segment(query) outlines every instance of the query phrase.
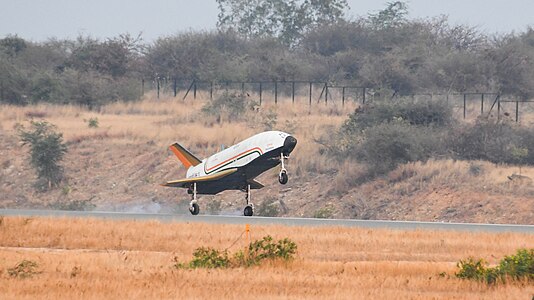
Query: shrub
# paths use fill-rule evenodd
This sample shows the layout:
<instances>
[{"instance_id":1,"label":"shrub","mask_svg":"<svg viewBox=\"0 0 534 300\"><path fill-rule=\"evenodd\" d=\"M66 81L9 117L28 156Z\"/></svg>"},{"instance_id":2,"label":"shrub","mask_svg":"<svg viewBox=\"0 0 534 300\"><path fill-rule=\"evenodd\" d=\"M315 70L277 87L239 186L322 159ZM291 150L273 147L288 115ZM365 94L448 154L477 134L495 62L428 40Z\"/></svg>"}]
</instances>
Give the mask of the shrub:
<instances>
[{"instance_id":1,"label":"shrub","mask_svg":"<svg viewBox=\"0 0 534 300\"><path fill-rule=\"evenodd\" d=\"M229 123L239 119L241 115L245 112L246 108L246 100L244 95L233 92L224 92L222 95L207 103L203 106L202 111L205 115L210 116L215 116L218 122L222 123L223 119L227 119Z\"/></svg>"},{"instance_id":2,"label":"shrub","mask_svg":"<svg viewBox=\"0 0 534 300\"><path fill-rule=\"evenodd\" d=\"M313 215L313 218L320 218L325 219L332 218L334 214L334 210L332 206L327 205L315 211Z\"/></svg>"},{"instance_id":3,"label":"shrub","mask_svg":"<svg viewBox=\"0 0 534 300\"><path fill-rule=\"evenodd\" d=\"M379 125L383 123L387 123L402 120L411 125L430 126L430 125L440 127L446 126L452 122L452 108L444 102L434 101L419 101L404 99L397 101L386 101L370 103L358 108L349 117L342 127L342 131L346 133L357 133L367 128Z\"/></svg>"},{"instance_id":4,"label":"shrub","mask_svg":"<svg viewBox=\"0 0 534 300\"><path fill-rule=\"evenodd\" d=\"M239 266L247 266L258 265L265 260L273 260L280 259L286 261L292 260L297 251L297 245L292 241L287 238L273 242L273 238L268 235L259 240L250 243L246 253L240 252L235 253L235 258Z\"/></svg>"},{"instance_id":5,"label":"shrub","mask_svg":"<svg viewBox=\"0 0 534 300\"><path fill-rule=\"evenodd\" d=\"M193 268L225 268L229 266L230 262L227 251L220 251L212 248L208 248L200 247L202 248L197 248L193 254L193 260L186 267Z\"/></svg>"},{"instance_id":6,"label":"shrub","mask_svg":"<svg viewBox=\"0 0 534 300\"><path fill-rule=\"evenodd\" d=\"M352 154L358 159L365 162L369 165L371 174L384 174L394 169L400 164L416 161L424 161L440 150L440 132L432 128L413 126L403 121L393 121L395 122L385 123L367 129L364 133L363 141L357 145Z\"/></svg>"},{"instance_id":7,"label":"shrub","mask_svg":"<svg viewBox=\"0 0 534 300\"><path fill-rule=\"evenodd\" d=\"M33 276L41 273L43 272L38 271L38 265L36 262L28 260L24 260L22 261L12 268L7 269L8 275L11 277L24 279L33 277Z\"/></svg>"},{"instance_id":8,"label":"shrub","mask_svg":"<svg viewBox=\"0 0 534 300\"><path fill-rule=\"evenodd\" d=\"M261 264L264 260L275 260L279 259L285 261L289 261L293 259L296 254L297 249L297 245L292 241L287 238L275 242L271 236L266 236L261 239L250 243L246 249L237 252L231 257L226 250L223 251L208 247L201 247L196 249L193 254L193 259L188 263L180 263L175 259L175 267L183 269L206 268L248 267Z\"/></svg>"},{"instance_id":9,"label":"shrub","mask_svg":"<svg viewBox=\"0 0 534 300\"><path fill-rule=\"evenodd\" d=\"M22 125L18 125L17 130L24 145L30 145L31 165L36 169L39 179L46 181L48 188L58 185L63 178L63 169L59 164L67 150L67 146L63 141L63 137L61 133L56 132L56 126L45 121L31 121L31 129L25 130ZM38 183L38 187L46 189L44 185Z\"/></svg>"},{"instance_id":10,"label":"shrub","mask_svg":"<svg viewBox=\"0 0 534 300\"><path fill-rule=\"evenodd\" d=\"M91 118L87 120L83 120L86 121L88 123L88 127L91 128L98 128L99 126L99 121L97 117L93 117L95 118Z\"/></svg>"},{"instance_id":11,"label":"shrub","mask_svg":"<svg viewBox=\"0 0 534 300\"><path fill-rule=\"evenodd\" d=\"M468 125L461 127L454 131L449 138L451 147L456 156L461 159L474 160L485 160L497 163L503 163L534 164L534 155L531 154L534 150L533 134L528 130L503 122L488 120L479 120L473 125Z\"/></svg>"},{"instance_id":12,"label":"shrub","mask_svg":"<svg viewBox=\"0 0 534 300\"><path fill-rule=\"evenodd\" d=\"M534 281L534 249L519 249L515 255L505 256L496 267L488 267L486 262L484 260L480 259L469 258L465 260L461 260L457 265L459 271L455 274L457 278L467 279L485 282L489 284L493 284L499 281L504 283L508 280L523 280Z\"/></svg>"}]
</instances>

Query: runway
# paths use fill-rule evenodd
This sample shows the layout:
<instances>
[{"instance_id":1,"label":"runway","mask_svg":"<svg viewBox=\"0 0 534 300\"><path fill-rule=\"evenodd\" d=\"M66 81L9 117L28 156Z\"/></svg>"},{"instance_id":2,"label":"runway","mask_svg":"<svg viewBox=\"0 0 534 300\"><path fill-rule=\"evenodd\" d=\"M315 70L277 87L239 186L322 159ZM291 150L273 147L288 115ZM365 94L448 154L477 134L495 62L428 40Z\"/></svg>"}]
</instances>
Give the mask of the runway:
<instances>
[{"instance_id":1,"label":"runway","mask_svg":"<svg viewBox=\"0 0 534 300\"><path fill-rule=\"evenodd\" d=\"M490 232L510 232L534 234L534 225L490 224L466 223L429 222L407 221L362 220L346 219L323 219L301 218L281 218L207 215L169 214L139 213L112 212L96 211L73 211L6 209L0 209L0 216L50 217L73 217L96 218L119 220L156 220L167 222L200 223L229 224L274 225L297 226L336 226L370 228L381 228L407 230L423 229L428 230L469 231Z\"/></svg>"}]
</instances>

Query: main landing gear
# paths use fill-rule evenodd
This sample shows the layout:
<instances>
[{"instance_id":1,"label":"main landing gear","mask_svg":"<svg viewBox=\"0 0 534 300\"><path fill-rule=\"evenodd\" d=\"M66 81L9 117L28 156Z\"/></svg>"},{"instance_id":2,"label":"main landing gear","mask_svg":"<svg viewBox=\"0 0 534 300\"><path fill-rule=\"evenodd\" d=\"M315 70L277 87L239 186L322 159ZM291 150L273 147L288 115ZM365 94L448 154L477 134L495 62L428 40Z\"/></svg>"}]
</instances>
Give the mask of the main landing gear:
<instances>
[{"instance_id":1,"label":"main landing gear","mask_svg":"<svg viewBox=\"0 0 534 300\"><path fill-rule=\"evenodd\" d=\"M190 202L189 211L190 211L192 215L198 215L199 213L199 206L197 202L197 189L196 182L194 182L193 185L192 197L192 201Z\"/></svg>"},{"instance_id":2,"label":"main landing gear","mask_svg":"<svg viewBox=\"0 0 534 300\"><path fill-rule=\"evenodd\" d=\"M250 184L247 184L246 193L246 206L244 209L244 216L251 216L253 215L254 207L252 203L250 202L251 198L251 194L250 189L251 191Z\"/></svg>"},{"instance_id":3,"label":"main landing gear","mask_svg":"<svg viewBox=\"0 0 534 300\"><path fill-rule=\"evenodd\" d=\"M288 180L287 170L285 168L284 161L289 157L285 157L283 153L281 153L280 161L281 163L281 170L278 177L280 184L284 184L283 185L287 184Z\"/></svg>"}]
</instances>

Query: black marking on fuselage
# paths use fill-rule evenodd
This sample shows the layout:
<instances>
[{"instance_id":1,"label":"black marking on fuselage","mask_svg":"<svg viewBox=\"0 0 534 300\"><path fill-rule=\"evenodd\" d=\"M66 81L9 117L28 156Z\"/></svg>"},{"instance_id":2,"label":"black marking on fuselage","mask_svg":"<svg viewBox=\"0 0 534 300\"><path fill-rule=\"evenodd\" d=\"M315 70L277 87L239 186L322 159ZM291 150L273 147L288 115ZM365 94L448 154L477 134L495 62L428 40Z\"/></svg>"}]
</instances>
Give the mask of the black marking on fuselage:
<instances>
[{"instance_id":1,"label":"black marking on fuselage","mask_svg":"<svg viewBox=\"0 0 534 300\"><path fill-rule=\"evenodd\" d=\"M283 147L279 147L263 154L244 166L238 168L236 172L220 179L212 181L200 182L197 183L197 194L204 194L213 195L226 190L245 190L248 184L248 181L255 178L264 172L280 164L280 157Z\"/></svg>"}]
</instances>

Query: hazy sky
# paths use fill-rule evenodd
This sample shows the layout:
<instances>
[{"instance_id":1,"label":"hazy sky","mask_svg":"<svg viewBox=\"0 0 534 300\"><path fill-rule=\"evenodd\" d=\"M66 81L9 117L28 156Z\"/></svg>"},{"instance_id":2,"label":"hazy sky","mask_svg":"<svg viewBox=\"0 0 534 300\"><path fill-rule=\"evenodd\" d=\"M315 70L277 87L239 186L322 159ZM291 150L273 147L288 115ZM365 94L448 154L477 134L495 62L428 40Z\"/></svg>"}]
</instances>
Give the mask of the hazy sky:
<instances>
[{"instance_id":1,"label":"hazy sky","mask_svg":"<svg viewBox=\"0 0 534 300\"><path fill-rule=\"evenodd\" d=\"M216 24L218 9L215 0L199 0L195 1L175 0L65 0L0 0L0 38L10 34L16 34L23 38L35 41L43 41L50 37L65 38L73 38L81 34L100 38L113 37L121 33L142 34L145 41L152 41L159 37L189 30L214 29ZM409 0L408 4L411 18L421 18L448 15L451 23L476 26L485 33L507 33L513 31L520 32L525 30L528 25L534 26L534 0ZM348 0L351 9L347 16L365 16L371 12L375 12L385 7L386 0Z\"/></svg>"}]
</instances>

